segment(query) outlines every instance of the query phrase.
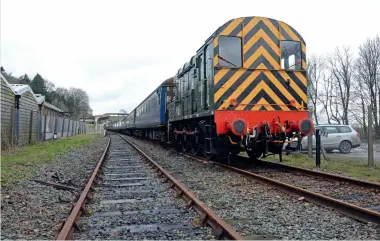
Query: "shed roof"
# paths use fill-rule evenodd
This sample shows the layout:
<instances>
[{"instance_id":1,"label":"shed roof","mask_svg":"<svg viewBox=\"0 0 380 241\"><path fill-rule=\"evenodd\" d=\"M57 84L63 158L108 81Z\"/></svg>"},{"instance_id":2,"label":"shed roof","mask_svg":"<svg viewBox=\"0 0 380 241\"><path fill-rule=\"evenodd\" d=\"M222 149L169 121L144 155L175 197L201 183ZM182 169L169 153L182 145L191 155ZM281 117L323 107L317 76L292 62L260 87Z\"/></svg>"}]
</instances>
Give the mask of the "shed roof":
<instances>
[{"instance_id":1,"label":"shed roof","mask_svg":"<svg viewBox=\"0 0 380 241\"><path fill-rule=\"evenodd\" d=\"M21 84L9 84L9 85L13 91L15 95L17 95L22 96L24 93L29 92L30 92L36 101L37 102L38 102L33 91L29 85Z\"/></svg>"},{"instance_id":2,"label":"shed roof","mask_svg":"<svg viewBox=\"0 0 380 241\"><path fill-rule=\"evenodd\" d=\"M55 106L45 101L44 103L45 107L52 109L59 112L62 112L62 110Z\"/></svg>"},{"instance_id":3,"label":"shed roof","mask_svg":"<svg viewBox=\"0 0 380 241\"><path fill-rule=\"evenodd\" d=\"M43 103L44 101L45 103L45 96L44 96L40 94L34 94L35 98L36 98L37 102L39 105Z\"/></svg>"},{"instance_id":4,"label":"shed roof","mask_svg":"<svg viewBox=\"0 0 380 241\"><path fill-rule=\"evenodd\" d=\"M21 84L10 84L11 87L15 93L16 94L21 95L28 91L32 92L34 96L34 94L32 90L29 85Z\"/></svg>"}]
</instances>

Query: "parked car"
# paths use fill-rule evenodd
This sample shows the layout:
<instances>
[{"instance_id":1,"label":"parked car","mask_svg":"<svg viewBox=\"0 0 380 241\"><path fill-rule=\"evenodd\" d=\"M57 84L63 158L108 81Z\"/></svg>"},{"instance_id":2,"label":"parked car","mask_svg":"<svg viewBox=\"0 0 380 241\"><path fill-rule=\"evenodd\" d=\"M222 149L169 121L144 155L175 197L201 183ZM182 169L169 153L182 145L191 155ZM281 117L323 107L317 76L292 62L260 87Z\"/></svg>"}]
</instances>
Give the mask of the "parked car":
<instances>
[{"instance_id":1,"label":"parked car","mask_svg":"<svg viewBox=\"0 0 380 241\"><path fill-rule=\"evenodd\" d=\"M350 125L326 124L322 125L317 125L314 127L319 129L323 132L327 133L327 135L321 135L321 142L326 152L331 152L334 150L338 150L342 153L346 154L350 152L352 148L360 147L361 142L359 133L354 130ZM302 138L301 145L301 150L307 150L308 146L308 136ZM316 147L316 141L314 133L312 136L313 149L317 148ZM297 142L296 143L296 139L292 145L295 146Z\"/></svg>"}]
</instances>

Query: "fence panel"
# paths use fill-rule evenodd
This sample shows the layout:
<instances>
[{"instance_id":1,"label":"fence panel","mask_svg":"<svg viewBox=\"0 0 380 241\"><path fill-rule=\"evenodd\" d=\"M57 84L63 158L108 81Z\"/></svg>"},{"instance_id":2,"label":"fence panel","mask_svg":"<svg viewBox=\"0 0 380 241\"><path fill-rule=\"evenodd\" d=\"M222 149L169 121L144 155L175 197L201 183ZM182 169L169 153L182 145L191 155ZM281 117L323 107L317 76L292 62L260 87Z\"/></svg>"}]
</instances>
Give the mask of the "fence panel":
<instances>
[{"instance_id":1,"label":"fence panel","mask_svg":"<svg viewBox=\"0 0 380 241\"><path fill-rule=\"evenodd\" d=\"M40 141L41 139L41 116L39 112L36 112L36 121L35 125L36 137L36 141Z\"/></svg>"},{"instance_id":2,"label":"fence panel","mask_svg":"<svg viewBox=\"0 0 380 241\"><path fill-rule=\"evenodd\" d=\"M68 118L48 115L47 114L43 115L38 111L25 108L15 109L17 108L11 108L8 110L3 109L1 113L4 117L4 122L1 126L1 146L4 150L14 145L25 145L43 141L52 140L55 132L58 138L74 136L80 134L102 134L103 129L102 126L87 124L83 121L79 121Z\"/></svg>"},{"instance_id":3,"label":"fence panel","mask_svg":"<svg viewBox=\"0 0 380 241\"><path fill-rule=\"evenodd\" d=\"M57 136L58 138L62 137L62 119L64 118L60 117L57 117L57 126L56 130Z\"/></svg>"}]
</instances>

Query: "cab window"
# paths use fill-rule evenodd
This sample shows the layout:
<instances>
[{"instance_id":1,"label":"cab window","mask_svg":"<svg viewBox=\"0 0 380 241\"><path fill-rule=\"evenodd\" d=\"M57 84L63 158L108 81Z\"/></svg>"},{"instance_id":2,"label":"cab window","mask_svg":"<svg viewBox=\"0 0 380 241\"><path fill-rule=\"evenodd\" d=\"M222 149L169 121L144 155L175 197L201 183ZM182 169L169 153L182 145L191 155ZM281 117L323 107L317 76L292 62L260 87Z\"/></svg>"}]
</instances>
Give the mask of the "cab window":
<instances>
[{"instance_id":1,"label":"cab window","mask_svg":"<svg viewBox=\"0 0 380 241\"><path fill-rule=\"evenodd\" d=\"M293 41L285 40L281 42L281 67L282 69L301 70L302 65L301 48L301 43L297 41Z\"/></svg>"},{"instance_id":2,"label":"cab window","mask_svg":"<svg viewBox=\"0 0 380 241\"><path fill-rule=\"evenodd\" d=\"M218 61L220 66L227 67L233 67L237 68L242 66L242 42L240 37L236 37L220 36L219 39L219 50Z\"/></svg>"}]
</instances>

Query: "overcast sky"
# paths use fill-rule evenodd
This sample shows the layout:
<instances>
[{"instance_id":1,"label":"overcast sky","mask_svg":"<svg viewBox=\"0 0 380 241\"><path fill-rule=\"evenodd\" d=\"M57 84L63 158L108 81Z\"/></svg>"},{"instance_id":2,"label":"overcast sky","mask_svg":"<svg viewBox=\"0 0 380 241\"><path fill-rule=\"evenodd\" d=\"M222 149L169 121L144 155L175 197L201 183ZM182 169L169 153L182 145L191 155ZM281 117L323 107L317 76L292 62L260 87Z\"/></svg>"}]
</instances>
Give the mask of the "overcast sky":
<instances>
[{"instance_id":1,"label":"overcast sky","mask_svg":"<svg viewBox=\"0 0 380 241\"><path fill-rule=\"evenodd\" d=\"M84 89L90 96L90 103L96 115L106 112L116 112L123 108L130 111L165 79L174 75L216 29L230 19L247 16L260 16L273 18L288 23L300 33L306 41L308 54L315 53L327 53L333 51L335 47L344 45L351 46L354 51L369 37L373 37L380 33L380 0L345 1L341 0L328 1L256 0L179 1L105 0L101 1L67 0L58 1L46 0L1 0L1 64L6 70L17 76L27 73L32 78L37 72L60 87L75 87Z\"/></svg>"}]
</instances>

